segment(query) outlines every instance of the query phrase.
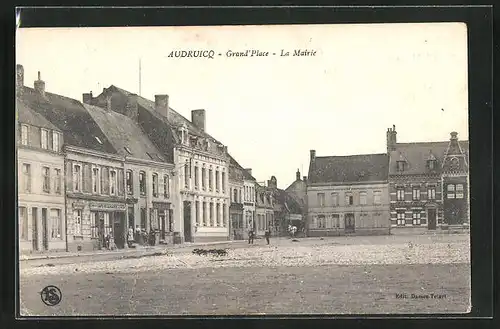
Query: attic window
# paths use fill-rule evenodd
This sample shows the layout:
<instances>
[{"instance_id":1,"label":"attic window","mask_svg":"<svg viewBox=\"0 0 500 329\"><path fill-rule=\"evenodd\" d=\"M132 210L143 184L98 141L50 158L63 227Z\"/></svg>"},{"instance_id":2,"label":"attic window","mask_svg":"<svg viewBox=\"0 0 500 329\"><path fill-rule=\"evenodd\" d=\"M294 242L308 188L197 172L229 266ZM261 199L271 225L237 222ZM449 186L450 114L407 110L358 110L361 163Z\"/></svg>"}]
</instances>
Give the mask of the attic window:
<instances>
[{"instance_id":1,"label":"attic window","mask_svg":"<svg viewBox=\"0 0 500 329\"><path fill-rule=\"evenodd\" d=\"M397 162L397 170L401 172L405 170L405 161L401 160L400 160L398 161Z\"/></svg>"},{"instance_id":2,"label":"attic window","mask_svg":"<svg viewBox=\"0 0 500 329\"><path fill-rule=\"evenodd\" d=\"M95 136L95 140L96 139L98 143L102 145L103 144L101 140L100 141L99 137Z\"/></svg>"},{"instance_id":3,"label":"attic window","mask_svg":"<svg viewBox=\"0 0 500 329\"><path fill-rule=\"evenodd\" d=\"M132 154L131 150L127 147L124 147L124 148L128 154L132 155Z\"/></svg>"}]
</instances>

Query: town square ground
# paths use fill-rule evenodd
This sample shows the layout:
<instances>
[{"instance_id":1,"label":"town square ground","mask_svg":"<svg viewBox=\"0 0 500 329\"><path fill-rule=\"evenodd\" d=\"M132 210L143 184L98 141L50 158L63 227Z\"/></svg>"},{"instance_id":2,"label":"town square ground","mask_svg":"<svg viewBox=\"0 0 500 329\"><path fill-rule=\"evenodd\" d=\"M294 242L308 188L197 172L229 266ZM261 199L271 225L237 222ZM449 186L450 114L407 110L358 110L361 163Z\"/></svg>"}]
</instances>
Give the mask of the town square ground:
<instances>
[{"instance_id":1,"label":"town square ground","mask_svg":"<svg viewBox=\"0 0 500 329\"><path fill-rule=\"evenodd\" d=\"M284 238L272 239L270 246L259 238L253 246L243 241L207 246L185 245L145 251L47 259L21 259L19 268L20 316L162 315L311 314L465 313L470 310L470 267L469 236L464 234L450 235L439 235L314 238L292 240ZM43 303L40 292L48 285L58 286L63 296L59 304L50 307ZM225 256L196 255L191 252L196 248L228 250Z\"/></svg>"}]
</instances>

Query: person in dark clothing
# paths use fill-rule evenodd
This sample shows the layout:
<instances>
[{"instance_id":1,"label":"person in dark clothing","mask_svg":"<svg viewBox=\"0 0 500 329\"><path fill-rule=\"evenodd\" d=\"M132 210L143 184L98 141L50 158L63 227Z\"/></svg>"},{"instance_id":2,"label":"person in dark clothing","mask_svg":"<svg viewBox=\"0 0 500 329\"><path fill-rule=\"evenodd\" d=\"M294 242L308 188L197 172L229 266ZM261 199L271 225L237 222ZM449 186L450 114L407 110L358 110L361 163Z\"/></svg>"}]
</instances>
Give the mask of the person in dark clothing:
<instances>
[{"instance_id":1,"label":"person in dark clothing","mask_svg":"<svg viewBox=\"0 0 500 329\"><path fill-rule=\"evenodd\" d=\"M269 246L270 240L271 232L269 228L267 230L266 228L265 235L266 241Z\"/></svg>"},{"instance_id":2,"label":"person in dark clothing","mask_svg":"<svg viewBox=\"0 0 500 329\"><path fill-rule=\"evenodd\" d=\"M254 240L254 233L253 229L250 229L248 235L249 239L248 242L249 244L253 244Z\"/></svg>"}]
</instances>

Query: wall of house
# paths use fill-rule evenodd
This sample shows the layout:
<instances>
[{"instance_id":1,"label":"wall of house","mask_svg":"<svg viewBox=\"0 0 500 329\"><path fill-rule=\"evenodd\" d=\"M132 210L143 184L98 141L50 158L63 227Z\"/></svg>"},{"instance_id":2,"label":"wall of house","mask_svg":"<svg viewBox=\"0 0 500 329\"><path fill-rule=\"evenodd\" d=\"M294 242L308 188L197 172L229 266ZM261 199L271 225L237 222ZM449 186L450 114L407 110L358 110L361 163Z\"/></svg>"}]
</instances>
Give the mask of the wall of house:
<instances>
[{"instance_id":1,"label":"wall of house","mask_svg":"<svg viewBox=\"0 0 500 329\"><path fill-rule=\"evenodd\" d=\"M181 240L184 241L184 225L184 202L188 202L191 204L190 215L191 234L194 242L217 241L225 240L229 239L229 219L230 191L228 177L229 168L228 159L219 158L196 150L183 148L178 148L174 151L176 162L177 184L179 184L180 198L178 203L180 220L176 224L176 231L181 232ZM212 186L209 185L209 170L212 169ZM216 171L220 172L218 178L219 182L218 189L215 182L216 180ZM205 183L202 182L202 168L205 168ZM188 167L187 176L185 169L184 165ZM210 212L210 205L212 205L212 211ZM199 171L195 175L195 169ZM209 217L212 212L212 218ZM217 204L219 208L217 212Z\"/></svg>"},{"instance_id":2,"label":"wall of house","mask_svg":"<svg viewBox=\"0 0 500 329\"><path fill-rule=\"evenodd\" d=\"M390 230L389 195L387 183L339 185L318 185L308 186L307 192L308 212L308 219L307 221L309 236L318 236L341 235L349 233L346 224L349 214L354 215L354 234L362 235L367 234L389 234ZM380 202L375 203L374 192L380 193ZM361 205L361 197L362 193L366 193L366 203ZM346 196L352 196L352 205L347 203ZM324 202L322 203L321 198L318 194L324 194ZM335 203L334 193L338 197Z\"/></svg>"},{"instance_id":3,"label":"wall of house","mask_svg":"<svg viewBox=\"0 0 500 329\"><path fill-rule=\"evenodd\" d=\"M436 229L441 226L443 215L442 188L441 179L439 175L393 175L389 176L390 205L392 234L402 234L409 228L413 228L416 232L420 230L426 230L430 227L428 219L428 209L435 209L436 217ZM398 200L398 190L404 190L404 200ZM419 190L420 196L416 198L413 197L414 189ZM435 198L429 193L431 188L435 190Z\"/></svg>"},{"instance_id":4,"label":"wall of house","mask_svg":"<svg viewBox=\"0 0 500 329\"><path fill-rule=\"evenodd\" d=\"M35 149L19 147L17 156L18 160L18 197L19 219L19 249L21 253L40 251L62 251L66 250L66 238L64 188L64 159L62 154ZM50 189L44 191L42 171L43 166L50 169ZM23 164L30 164L30 173L28 178L23 174ZM29 184L29 190L25 190L26 184ZM56 170L59 171L60 176L56 176ZM44 246L44 237L48 243ZM42 219L46 214L46 222ZM54 218L58 214L59 219Z\"/></svg>"}]
</instances>

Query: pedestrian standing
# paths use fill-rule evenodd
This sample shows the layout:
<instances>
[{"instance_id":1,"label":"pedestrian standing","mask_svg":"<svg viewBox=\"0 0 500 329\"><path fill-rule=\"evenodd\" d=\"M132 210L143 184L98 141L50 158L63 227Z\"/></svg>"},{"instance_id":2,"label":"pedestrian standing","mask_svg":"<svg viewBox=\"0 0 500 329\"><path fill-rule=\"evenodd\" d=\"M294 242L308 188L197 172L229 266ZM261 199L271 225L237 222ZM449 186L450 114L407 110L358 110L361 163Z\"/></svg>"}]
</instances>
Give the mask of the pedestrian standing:
<instances>
[{"instance_id":1,"label":"pedestrian standing","mask_svg":"<svg viewBox=\"0 0 500 329\"><path fill-rule=\"evenodd\" d=\"M270 244L270 240L271 232L269 227L267 230L266 228L265 235L265 236L267 244L268 245Z\"/></svg>"},{"instance_id":2,"label":"pedestrian standing","mask_svg":"<svg viewBox=\"0 0 500 329\"><path fill-rule=\"evenodd\" d=\"M248 242L249 244L253 244L254 240L254 232L252 228L249 231L248 235L249 239Z\"/></svg>"}]
</instances>

